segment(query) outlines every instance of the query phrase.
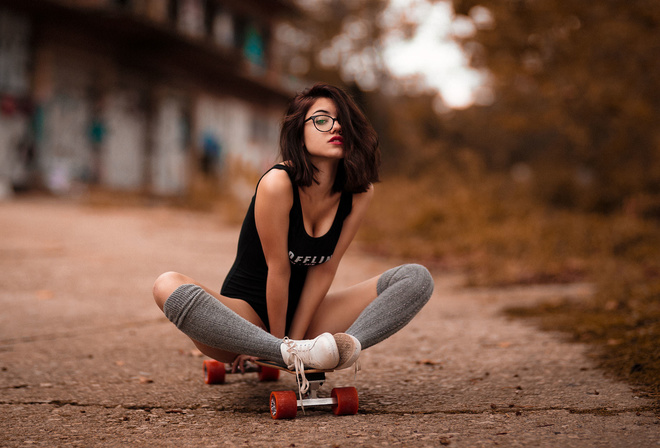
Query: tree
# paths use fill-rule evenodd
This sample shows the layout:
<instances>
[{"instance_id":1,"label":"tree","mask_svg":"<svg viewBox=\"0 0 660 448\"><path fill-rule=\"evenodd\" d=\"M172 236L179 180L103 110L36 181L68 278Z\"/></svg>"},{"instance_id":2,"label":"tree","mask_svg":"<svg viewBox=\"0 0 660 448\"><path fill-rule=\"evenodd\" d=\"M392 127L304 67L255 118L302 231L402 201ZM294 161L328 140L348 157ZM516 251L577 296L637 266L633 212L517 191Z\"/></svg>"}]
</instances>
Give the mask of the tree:
<instances>
[{"instance_id":1,"label":"tree","mask_svg":"<svg viewBox=\"0 0 660 448\"><path fill-rule=\"evenodd\" d=\"M494 169L507 169L518 163L531 164L541 182L557 182L556 188L549 188L546 198L560 205L578 205L605 212L621 205L628 197L642 192L655 195L660 194L660 129L656 123L660 108L660 12L650 0L578 2L570 0L452 0L457 14L470 16L476 8L487 8L493 16L494 26L480 29L461 43L472 54L474 66L487 68L490 73L495 100L492 106L467 112L454 121L455 129L462 129L467 143L480 151Z\"/></svg>"}]
</instances>

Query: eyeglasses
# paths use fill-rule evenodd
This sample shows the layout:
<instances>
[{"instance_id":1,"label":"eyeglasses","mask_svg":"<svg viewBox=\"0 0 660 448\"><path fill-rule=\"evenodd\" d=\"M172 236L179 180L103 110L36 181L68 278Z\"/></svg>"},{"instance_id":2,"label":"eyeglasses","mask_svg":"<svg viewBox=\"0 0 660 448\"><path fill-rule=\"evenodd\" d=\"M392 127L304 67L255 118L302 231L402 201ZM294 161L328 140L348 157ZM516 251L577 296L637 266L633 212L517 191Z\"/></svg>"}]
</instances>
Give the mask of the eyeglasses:
<instances>
[{"instance_id":1,"label":"eyeglasses","mask_svg":"<svg viewBox=\"0 0 660 448\"><path fill-rule=\"evenodd\" d=\"M334 118L328 115L316 115L312 116L305 120L305 122L312 120L313 123L316 129L321 132L330 132L333 128L335 123L340 119Z\"/></svg>"}]
</instances>

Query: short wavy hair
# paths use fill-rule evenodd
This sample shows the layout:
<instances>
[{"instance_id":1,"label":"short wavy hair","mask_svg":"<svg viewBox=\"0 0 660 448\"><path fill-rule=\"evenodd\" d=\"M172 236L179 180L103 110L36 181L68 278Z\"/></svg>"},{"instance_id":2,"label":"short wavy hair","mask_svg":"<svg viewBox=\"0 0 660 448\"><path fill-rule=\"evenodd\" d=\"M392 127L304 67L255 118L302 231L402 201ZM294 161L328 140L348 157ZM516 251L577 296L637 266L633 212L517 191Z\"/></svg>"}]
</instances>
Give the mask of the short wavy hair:
<instances>
[{"instance_id":1,"label":"short wavy hair","mask_svg":"<svg viewBox=\"0 0 660 448\"><path fill-rule=\"evenodd\" d=\"M379 182L380 154L378 136L370 123L351 97L342 89L328 84L318 83L294 97L290 102L282 126L280 137L280 157L289 163L293 176L293 182L298 186L308 186L317 181L315 175L318 170L313 164L304 143L304 133L305 117L315 101L320 98L332 99L337 108L337 117L341 125L345 156L340 163L333 188L335 192L361 193L367 191L371 183Z\"/></svg>"}]
</instances>

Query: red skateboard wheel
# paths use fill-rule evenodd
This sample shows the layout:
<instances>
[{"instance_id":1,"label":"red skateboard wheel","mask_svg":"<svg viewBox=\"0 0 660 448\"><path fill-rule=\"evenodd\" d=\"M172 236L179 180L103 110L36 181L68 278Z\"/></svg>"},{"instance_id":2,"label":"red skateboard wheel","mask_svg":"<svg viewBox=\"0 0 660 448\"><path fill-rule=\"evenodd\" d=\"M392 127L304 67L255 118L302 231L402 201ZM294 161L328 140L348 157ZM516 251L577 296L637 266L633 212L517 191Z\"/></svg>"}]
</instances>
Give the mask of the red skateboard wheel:
<instances>
[{"instance_id":1,"label":"red skateboard wheel","mask_svg":"<svg viewBox=\"0 0 660 448\"><path fill-rule=\"evenodd\" d=\"M259 366L258 379L262 382L276 381L279 379L280 371L279 369L263 366Z\"/></svg>"},{"instance_id":2,"label":"red skateboard wheel","mask_svg":"<svg viewBox=\"0 0 660 448\"><path fill-rule=\"evenodd\" d=\"M337 403L332 405L332 410L335 415L354 415L358 413L359 403L357 389L354 387L345 387L343 388L336 388L332 389L331 394L332 397L337 399Z\"/></svg>"},{"instance_id":3,"label":"red skateboard wheel","mask_svg":"<svg viewBox=\"0 0 660 448\"><path fill-rule=\"evenodd\" d=\"M291 391L280 391L276 392L272 392L270 398L270 408L272 419L291 419L295 418L297 411L297 398L295 392Z\"/></svg>"},{"instance_id":4,"label":"red skateboard wheel","mask_svg":"<svg viewBox=\"0 0 660 448\"><path fill-rule=\"evenodd\" d=\"M206 384L224 384L226 372L224 363L222 363L216 360L204 360L204 375Z\"/></svg>"}]
</instances>

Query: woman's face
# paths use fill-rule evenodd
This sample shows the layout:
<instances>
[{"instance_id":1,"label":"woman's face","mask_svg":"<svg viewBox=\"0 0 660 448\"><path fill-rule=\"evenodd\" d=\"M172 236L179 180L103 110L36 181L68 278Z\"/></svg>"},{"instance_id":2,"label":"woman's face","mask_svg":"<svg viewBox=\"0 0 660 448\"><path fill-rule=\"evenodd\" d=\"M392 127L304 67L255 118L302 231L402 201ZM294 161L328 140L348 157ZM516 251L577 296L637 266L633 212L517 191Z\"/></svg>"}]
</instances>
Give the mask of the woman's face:
<instances>
[{"instance_id":1,"label":"woman's face","mask_svg":"<svg viewBox=\"0 0 660 448\"><path fill-rule=\"evenodd\" d=\"M344 156L344 143L341 133L341 124L336 120L332 125L332 119L337 119L337 109L334 102L330 99L326 98L319 98L312 104L305 117L304 135L304 143L309 153L312 157L336 159L342 159ZM317 126L323 130L331 125L333 127L327 132L318 131ZM312 117L318 118L309 120ZM317 121L316 126L313 121ZM327 117L318 117L322 115Z\"/></svg>"}]
</instances>

